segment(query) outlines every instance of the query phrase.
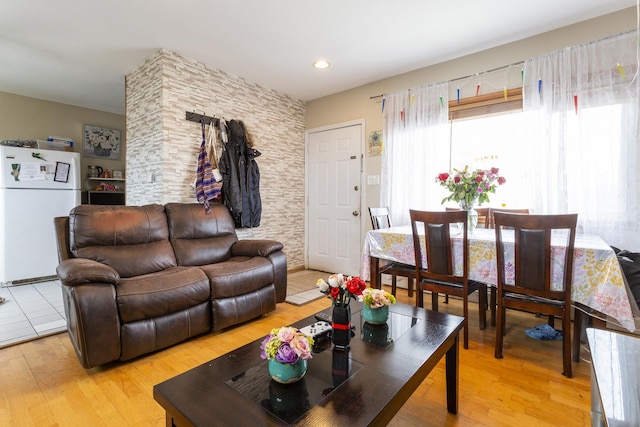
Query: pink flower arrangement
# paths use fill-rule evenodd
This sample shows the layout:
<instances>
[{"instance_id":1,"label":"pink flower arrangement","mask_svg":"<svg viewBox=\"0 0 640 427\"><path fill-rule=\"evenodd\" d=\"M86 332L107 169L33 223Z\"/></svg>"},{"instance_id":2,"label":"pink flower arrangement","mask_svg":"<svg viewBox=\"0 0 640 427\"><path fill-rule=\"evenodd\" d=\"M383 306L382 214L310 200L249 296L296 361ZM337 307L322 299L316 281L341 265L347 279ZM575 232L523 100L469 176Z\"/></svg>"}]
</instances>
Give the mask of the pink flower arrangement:
<instances>
[{"instance_id":1,"label":"pink flower arrangement","mask_svg":"<svg viewBox=\"0 0 640 427\"><path fill-rule=\"evenodd\" d=\"M374 309L382 307L386 305L390 305L396 303L396 298L391 294L381 289L366 288L362 293L362 294L359 298L365 305L370 307Z\"/></svg>"},{"instance_id":2,"label":"pink flower arrangement","mask_svg":"<svg viewBox=\"0 0 640 427\"><path fill-rule=\"evenodd\" d=\"M292 364L297 362L299 358L306 360L313 358L311 352L314 341L312 337L303 333L299 329L292 327L273 328L270 333L263 341L260 347L261 351L261 358L268 360L274 359L279 362Z\"/></svg>"},{"instance_id":3,"label":"pink flower arrangement","mask_svg":"<svg viewBox=\"0 0 640 427\"><path fill-rule=\"evenodd\" d=\"M462 202L465 206L470 207L477 201L480 205L485 202L489 202L489 194L495 194L496 186L506 184L506 179L498 174L500 169L493 166L490 170L477 169L473 171L469 171L467 166L462 170L454 169L454 173L440 173L436 178L436 182L449 190L451 194L443 199L441 203L448 201Z\"/></svg>"}]
</instances>

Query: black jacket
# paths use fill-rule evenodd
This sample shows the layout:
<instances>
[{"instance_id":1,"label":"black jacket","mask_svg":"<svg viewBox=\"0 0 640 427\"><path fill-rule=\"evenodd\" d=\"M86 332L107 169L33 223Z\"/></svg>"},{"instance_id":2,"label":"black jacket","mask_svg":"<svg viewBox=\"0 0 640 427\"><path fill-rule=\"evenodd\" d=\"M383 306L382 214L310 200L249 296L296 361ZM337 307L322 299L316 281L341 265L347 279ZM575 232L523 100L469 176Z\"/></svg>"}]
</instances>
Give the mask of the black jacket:
<instances>
[{"instance_id":1,"label":"black jacket","mask_svg":"<svg viewBox=\"0 0 640 427\"><path fill-rule=\"evenodd\" d=\"M219 164L219 168L223 178L222 190L224 203L228 208L234 220L236 227L243 228L256 227L260 225L262 207L259 189L260 172L255 159L262 153L248 146L244 128L241 122L232 120L227 122L228 130L228 141L222 154Z\"/></svg>"}]
</instances>

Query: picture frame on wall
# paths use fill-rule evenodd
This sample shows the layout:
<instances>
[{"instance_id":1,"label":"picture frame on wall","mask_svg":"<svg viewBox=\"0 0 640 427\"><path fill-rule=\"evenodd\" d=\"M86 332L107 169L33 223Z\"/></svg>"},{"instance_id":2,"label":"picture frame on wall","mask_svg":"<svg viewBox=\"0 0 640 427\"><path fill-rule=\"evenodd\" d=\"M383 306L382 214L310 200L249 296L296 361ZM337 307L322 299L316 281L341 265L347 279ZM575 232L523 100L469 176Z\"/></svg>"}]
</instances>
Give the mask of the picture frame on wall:
<instances>
[{"instance_id":1,"label":"picture frame on wall","mask_svg":"<svg viewBox=\"0 0 640 427\"><path fill-rule=\"evenodd\" d=\"M113 160L119 160L121 148L121 133L119 130L90 125L84 125L83 140L83 156L90 157Z\"/></svg>"}]
</instances>

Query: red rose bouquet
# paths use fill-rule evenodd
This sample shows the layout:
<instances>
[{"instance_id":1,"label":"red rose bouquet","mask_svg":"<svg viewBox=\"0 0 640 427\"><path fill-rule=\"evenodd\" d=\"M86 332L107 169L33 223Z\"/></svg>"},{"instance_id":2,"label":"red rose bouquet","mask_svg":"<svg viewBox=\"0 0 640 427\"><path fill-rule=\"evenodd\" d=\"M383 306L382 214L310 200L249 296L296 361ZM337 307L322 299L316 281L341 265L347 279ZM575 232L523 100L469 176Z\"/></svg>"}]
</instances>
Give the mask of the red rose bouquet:
<instances>
[{"instance_id":1,"label":"red rose bouquet","mask_svg":"<svg viewBox=\"0 0 640 427\"><path fill-rule=\"evenodd\" d=\"M317 280L317 284L321 292L327 294L333 301L334 306L347 306L352 298L354 299L361 295L363 291L367 288L366 282L359 277L344 276L343 274L334 274L329 277L327 283L322 279Z\"/></svg>"},{"instance_id":2,"label":"red rose bouquet","mask_svg":"<svg viewBox=\"0 0 640 427\"><path fill-rule=\"evenodd\" d=\"M454 201L460 204L463 209L467 209L473 206L477 200L479 205L485 202L489 202L489 194L495 194L496 186L506 184L506 179L498 174L500 169L493 167L489 170L477 169L471 172L466 165L464 170L460 170L454 169L454 173L440 173L436 178L436 182L449 190L451 194L443 199L441 203L448 201Z\"/></svg>"}]
</instances>

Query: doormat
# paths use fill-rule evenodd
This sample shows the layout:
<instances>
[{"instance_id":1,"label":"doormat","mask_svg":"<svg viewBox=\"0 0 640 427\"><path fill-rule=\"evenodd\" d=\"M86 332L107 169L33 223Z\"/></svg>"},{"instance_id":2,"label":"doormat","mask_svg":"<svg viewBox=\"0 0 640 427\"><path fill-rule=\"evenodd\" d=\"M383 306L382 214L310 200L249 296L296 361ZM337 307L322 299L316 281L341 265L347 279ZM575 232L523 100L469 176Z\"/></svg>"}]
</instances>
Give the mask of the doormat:
<instances>
[{"instance_id":1,"label":"doormat","mask_svg":"<svg viewBox=\"0 0 640 427\"><path fill-rule=\"evenodd\" d=\"M293 305L300 306L325 296L327 295L321 293L316 283L318 279L328 277L329 273L313 270L304 270L288 274L287 281L287 295L285 302Z\"/></svg>"}]
</instances>

